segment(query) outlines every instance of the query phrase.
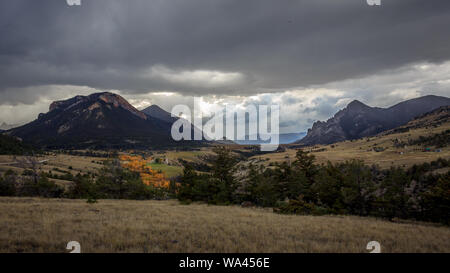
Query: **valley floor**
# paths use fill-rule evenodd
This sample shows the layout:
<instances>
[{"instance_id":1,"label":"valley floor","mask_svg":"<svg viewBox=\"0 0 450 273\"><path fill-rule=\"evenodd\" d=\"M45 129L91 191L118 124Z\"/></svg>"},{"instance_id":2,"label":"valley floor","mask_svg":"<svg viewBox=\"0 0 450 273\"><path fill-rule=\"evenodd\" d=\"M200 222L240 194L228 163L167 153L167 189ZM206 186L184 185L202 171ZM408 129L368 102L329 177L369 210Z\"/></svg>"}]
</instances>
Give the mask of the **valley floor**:
<instances>
[{"instance_id":1,"label":"valley floor","mask_svg":"<svg viewBox=\"0 0 450 273\"><path fill-rule=\"evenodd\" d=\"M369 241L380 241L382 252L450 252L450 227L414 222L394 223L378 219L349 216L290 216L274 214L270 209L212 206L202 204L182 205L175 201L138 201L100 200L95 204L88 204L83 200L24 198L0 198L0 252L68 252L65 245L70 241L78 241L81 245L81 252L266 252L368 252L365 247Z\"/></svg>"}]
</instances>

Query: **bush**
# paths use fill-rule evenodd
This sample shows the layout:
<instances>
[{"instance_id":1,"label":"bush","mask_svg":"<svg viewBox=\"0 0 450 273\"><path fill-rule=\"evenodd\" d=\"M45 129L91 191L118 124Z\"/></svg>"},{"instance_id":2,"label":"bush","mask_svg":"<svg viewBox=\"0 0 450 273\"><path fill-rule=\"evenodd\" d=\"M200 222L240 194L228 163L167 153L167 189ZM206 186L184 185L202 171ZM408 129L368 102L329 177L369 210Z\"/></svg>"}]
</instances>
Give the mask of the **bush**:
<instances>
[{"instance_id":1,"label":"bush","mask_svg":"<svg viewBox=\"0 0 450 273\"><path fill-rule=\"evenodd\" d=\"M431 174L434 170L449 167L449 161L445 159L439 159L433 162L414 166L407 170L399 168L392 168L388 170L382 170L377 166L366 166L363 161L354 160L343 163L320 165L315 165L315 158L307 153L298 150L295 162L291 165L285 163L277 164L272 168L257 167L252 165L248 166L247 174L238 185L233 175L234 165L228 152L223 150L217 150L215 159L212 163L213 171L211 175L197 174L191 166L186 165L180 183L177 194L178 199L186 204L195 201L202 201L211 204L239 204L243 201L249 201L256 205L264 207L275 207L275 211L280 213L321 215L326 214L347 214L363 216L373 216L391 219L395 218L424 220L449 224L450 215L449 210L449 175Z\"/></svg>"},{"instance_id":2,"label":"bush","mask_svg":"<svg viewBox=\"0 0 450 273\"><path fill-rule=\"evenodd\" d=\"M239 201L235 192L237 188L237 182L234 176L234 173L236 169L237 159L224 147L214 148L216 155L212 163L212 175L197 174L194 168L191 164L186 164L181 179L177 197L181 201L202 201L211 204L219 204L226 205L236 203Z\"/></svg>"},{"instance_id":3,"label":"bush","mask_svg":"<svg viewBox=\"0 0 450 273\"><path fill-rule=\"evenodd\" d=\"M92 191L96 196L97 198L108 199L123 199L144 200L156 198L159 199L167 199L168 193L166 189L156 189L149 185L144 184L139 173L130 171L121 167L117 162L110 162L101 170L96 180L92 185Z\"/></svg>"},{"instance_id":4,"label":"bush","mask_svg":"<svg viewBox=\"0 0 450 273\"><path fill-rule=\"evenodd\" d=\"M8 173L7 171L4 178L0 177L0 196L14 196L16 193L16 178L14 173Z\"/></svg>"},{"instance_id":5,"label":"bush","mask_svg":"<svg viewBox=\"0 0 450 273\"><path fill-rule=\"evenodd\" d=\"M328 214L330 212L326 209L322 207L317 206L313 203L306 202L303 200L303 196L300 196L296 199L292 199L285 203L274 209L274 212L285 214L309 215L314 215L316 216Z\"/></svg>"},{"instance_id":6,"label":"bush","mask_svg":"<svg viewBox=\"0 0 450 273\"><path fill-rule=\"evenodd\" d=\"M19 190L19 195L22 196L38 197L53 198L61 198L64 192L64 189L48 179L45 175L41 175L36 183L33 179L26 179L23 183Z\"/></svg>"},{"instance_id":7,"label":"bush","mask_svg":"<svg viewBox=\"0 0 450 273\"><path fill-rule=\"evenodd\" d=\"M450 225L450 171L445 176L441 177L437 182L421 195L423 204L423 213L421 219L423 220L440 222L447 225Z\"/></svg>"},{"instance_id":8,"label":"bush","mask_svg":"<svg viewBox=\"0 0 450 273\"><path fill-rule=\"evenodd\" d=\"M31 170L27 169L25 169L22 174L24 176L33 176L34 174L35 173Z\"/></svg>"},{"instance_id":9,"label":"bush","mask_svg":"<svg viewBox=\"0 0 450 273\"><path fill-rule=\"evenodd\" d=\"M33 147L29 145L24 143L16 138L11 136L0 134L0 154L3 155L5 154L10 155L17 155L32 154L33 152Z\"/></svg>"},{"instance_id":10,"label":"bush","mask_svg":"<svg viewBox=\"0 0 450 273\"><path fill-rule=\"evenodd\" d=\"M93 198L93 199L97 198L97 195L95 191L95 186L92 180L89 176L83 176L79 174L75 176L73 184L69 187L69 189L67 193L67 197L72 198L86 199Z\"/></svg>"}]
</instances>

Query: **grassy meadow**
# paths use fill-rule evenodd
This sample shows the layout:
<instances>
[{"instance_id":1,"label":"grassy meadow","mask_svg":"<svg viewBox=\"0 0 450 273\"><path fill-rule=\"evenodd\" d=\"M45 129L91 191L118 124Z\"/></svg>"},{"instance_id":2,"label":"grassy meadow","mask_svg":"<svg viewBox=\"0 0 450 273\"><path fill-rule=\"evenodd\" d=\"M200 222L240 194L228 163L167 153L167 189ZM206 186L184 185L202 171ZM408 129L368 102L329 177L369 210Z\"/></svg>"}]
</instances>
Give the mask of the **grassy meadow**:
<instances>
[{"instance_id":1,"label":"grassy meadow","mask_svg":"<svg viewBox=\"0 0 450 273\"><path fill-rule=\"evenodd\" d=\"M316 158L318 163L326 164L329 160L333 163L343 162L355 159L363 160L368 165L376 164L385 169L392 167L397 167L408 168L415 164L420 164L433 161L439 158L450 159L450 147L441 148L439 152L435 152L436 148L432 148L430 152L424 152L424 147L419 145L415 145L404 147L395 147L394 140L405 141L409 139L416 139L420 136L429 136L440 133L446 130L450 129L450 123L446 123L441 126L437 127L420 128L401 133L382 135L350 141L341 142L330 145L317 145L313 147L304 148L305 151L311 152ZM287 144L285 152L273 153L260 156L254 156L252 160L265 159L266 166L272 162L294 161L297 149L290 148L291 146ZM376 148L382 149L379 152L375 151Z\"/></svg>"},{"instance_id":2,"label":"grassy meadow","mask_svg":"<svg viewBox=\"0 0 450 273\"><path fill-rule=\"evenodd\" d=\"M284 215L273 213L272 209L258 208L243 208L239 206L212 206L196 203L184 206L175 200L158 201L102 200L90 205L84 200L0 197L0 253L33 252L68 252L65 245L70 241L80 241L82 252L197 253L211 252L224 253L274 252L285 253L338 252L367 253L366 244L371 241L380 241L382 252L450 252L450 227L421 222L396 220L392 222L369 217L345 216L314 216ZM326 145L304 148L315 156L319 164L329 161L335 163L360 158L367 164L376 164L383 168L394 166L409 168L413 165L436 160L440 158L450 159L450 148L446 146L438 151L424 152L424 147L418 146L401 147L394 145L394 141L402 141L439 133L450 128L450 122L438 127L420 128L401 133L390 134ZM93 174L105 167L104 162L109 158L52 153L40 156L36 159L44 162L38 166L40 172L51 173L58 176L49 179L66 188L75 182L64 179L64 174ZM182 162L186 161L200 165L207 163L212 154L212 146L193 151L152 151L150 157L164 159L161 163L148 163L153 170L161 171L167 179L179 176L183 171ZM240 171L245 173L249 162L267 165L271 163L295 160L296 147L284 144L285 151L253 156L242 161ZM21 176L28 167L10 163L27 159L20 156L0 155L0 176L10 169ZM235 154L254 151L254 147L230 145ZM436 171L443 173L448 171L448 167Z\"/></svg>"},{"instance_id":3,"label":"grassy meadow","mask_svg":"<svg viewBox=\"0 0 450 273\"><path fill-rule=\"evenodd\" d=\"M337 252L367 253L366 246L369 241L380 241L382 252L450 252L450 228L442 226L417 222L390 222L373 218L363 218L352 216L300 216L275 214L270 209L252 208L243 208L236 206L210 206L202 204L182 205L175 201L146 201L100 200L95 204L88 204L83 200L25 198L0 198L0 252L67 252L66 245L69 241L80 241L82 252L129 252L148 253L157 252L170 253L189 252L193 253L214 252L275 252L286 253Z\"/></svg>"},{"instance_id":4,"label":"grassy meadow","mask_svg":"<svg viewBox=\"0 0 450 273\"><path fill-rule=\"evenodd\" d=\"M183 171L183 167L179 166L172 166L164 164L156 163L150 163L152 164L147 164L154 170L159 171L164 173L166 178L171 178L176 177L182 175Z\"/></svg>"}]
</instances>

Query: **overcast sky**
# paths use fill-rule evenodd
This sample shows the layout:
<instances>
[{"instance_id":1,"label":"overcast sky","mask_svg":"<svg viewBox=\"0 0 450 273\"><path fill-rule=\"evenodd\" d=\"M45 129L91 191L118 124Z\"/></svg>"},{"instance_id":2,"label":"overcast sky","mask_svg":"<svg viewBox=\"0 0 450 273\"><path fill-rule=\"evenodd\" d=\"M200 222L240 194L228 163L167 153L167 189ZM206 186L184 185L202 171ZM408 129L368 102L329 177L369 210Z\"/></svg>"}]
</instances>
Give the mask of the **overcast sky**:
<instances>
[{"instance_id":1,"label":"overcast sky","mask_svg":"<svg viewBox=\"0 0 450 273\"><path fill-rule=\"evenodd\" d=\"M358 99L371 106L389 106L403 100L429 94L450 96L450 0L383 0L380 7L368 6L365 0L97 0L82 0L81 7L68 6L65 0L2 0L0 4L0 122L23 123L35 119L40 112L47 112L50 101L102 91L112 91L121 94L137 107L157 104L170 111L173 105L183 103L191 105L194 96L203 96L202 107L206 109L218 104L280 103L283 132L298 132L306 130L314 120L327 119L353 99Z\"/></svg>"}]
</instances>

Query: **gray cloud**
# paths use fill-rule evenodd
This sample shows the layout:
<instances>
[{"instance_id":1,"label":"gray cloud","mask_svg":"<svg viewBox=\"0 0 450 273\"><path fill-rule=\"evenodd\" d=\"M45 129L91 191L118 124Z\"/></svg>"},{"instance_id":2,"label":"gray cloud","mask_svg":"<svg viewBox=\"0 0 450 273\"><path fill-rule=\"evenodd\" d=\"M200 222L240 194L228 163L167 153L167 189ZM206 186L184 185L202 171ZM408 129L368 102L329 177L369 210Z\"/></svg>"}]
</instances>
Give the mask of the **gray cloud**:
<instances>
[{"instance_id":1,"label":"gray cloud","mask_svg":"<svg viewBox=\"0 0 450 273\"><path fill-rule=\"evenodd\" d=\"M415 62L442 62L450 58L449 16L450 2L446 0L425 1L421 0L383 1L382 7L370 7L362 0L300 0L294 1L242 0L84 0L81 7L68 7L64 0L15 0L0 2L0 93L8 88L47 85L75 85L103 89L112 89L134 94L156 91L174 91L184 94L204 95L209 94L250 94L322 84L367 76ZM20 100L20 96L10 99ZM218 81L211 81L212 76Z\"/></svg>"},{"instance_id":2,"label":"gray cloud","mask_svg":"<svg viewBox=\"0 0 450 273\"><path fill-rule=\"evenodd\" d=\"M65 0L6 0L0 3L0 120L15 123L28 121L47 108L51 101L76 95L109 90L121 93L136 106L160 105L169 112L173 105L181 103L192 105L194 96L204 96L207 103L217 101L247 104L275 102L281 104L281 121L285 132L303 131L308 128L313 120L326 119L353 99L358 99L372 106L386 107L405 99L427 94L450 95L450 73L450 2L446 0L382 0L382 7L369 7L364 0L152 0L82 0L82 7L68 7ZM151 92L172 92L170 96Z\"/></svg>"}]
</instances>

